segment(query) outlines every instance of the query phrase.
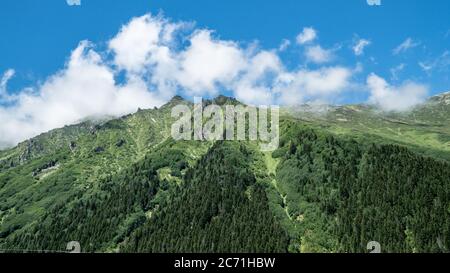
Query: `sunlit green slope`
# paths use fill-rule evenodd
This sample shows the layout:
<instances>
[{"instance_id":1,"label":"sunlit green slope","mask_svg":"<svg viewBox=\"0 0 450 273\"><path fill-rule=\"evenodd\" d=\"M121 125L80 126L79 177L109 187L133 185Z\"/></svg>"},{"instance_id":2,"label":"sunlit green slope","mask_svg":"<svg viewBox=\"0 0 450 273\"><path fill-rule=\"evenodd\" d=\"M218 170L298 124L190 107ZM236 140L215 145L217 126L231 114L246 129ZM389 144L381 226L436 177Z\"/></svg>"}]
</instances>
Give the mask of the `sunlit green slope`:
<instances>
[{"instance_id":1,"label":"sunlit green slope","mask_svg":"<svg viewBox=\"0 0 450 273\"><path fill-rule=\"evenodd\" d=\"M0 153L0 251L43 250L64 250L67 241L78 240L84 251L115 252L181 252L186 251L211 252L365 252L367 241L379 241L386 252L449 252L450 243L450 94L446 93L432 98L426 103L406 113L385 113L364 105L342 106L301 106L282 110L279 150L262 153L256 142L226 142L174 141L170 136L172 107L180 103L192 105L178 96L160 108L144 110L116 119L91 120L45 133ZM239 104L237 100L221 96L204 104Z\"/></svg>"}]
</instances>

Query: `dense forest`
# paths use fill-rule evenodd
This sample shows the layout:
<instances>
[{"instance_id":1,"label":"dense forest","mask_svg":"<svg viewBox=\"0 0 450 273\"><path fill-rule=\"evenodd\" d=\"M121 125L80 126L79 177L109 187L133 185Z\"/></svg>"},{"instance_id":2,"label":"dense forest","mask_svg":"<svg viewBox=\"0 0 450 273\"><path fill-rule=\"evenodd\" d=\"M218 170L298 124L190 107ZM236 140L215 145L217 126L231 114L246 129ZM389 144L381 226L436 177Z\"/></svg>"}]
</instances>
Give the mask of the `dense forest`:
<instances>
[{"instance_id":1,"label":"dense forest","mask_svg":"<svg viewBox=\"0 0 450 273\"><path fill-rule=\"evenodd\" d=\"M282 116L280 122L280 147L272 152L261 152L258 143L250 141L175 141L170 138L170 106L181 101L177 98L161 109L146 110L98 125L86 124L57 130L21 144L16 148L0 152L0 252L47 251L66 251L67 242L79 241L83 252L278 252L367 252L367 242L380 242L382 252L450 252L450 165L447 150L439 148L442 143L425 153L428 144L418 147L419 143L403 145L396 139L387 139L374 135L375 129L370 135L337 133L335 126L307 123L296 116ZM362 113L345 108L353 117Z\"/></svg>"},{"instance_id":2,"label":"dense forest","mask_svg":"<svg viewBox=\"0 0 450 273\"><path fill-rule=\"evenodd\" d=\"M288 244L287 234L275 220L268 207L268 201L262 186L258 184L249 166L253 154L243 145L236 145L224 142L218 142L198 164L198 166L187 173L185 187L175 194L173 200L144 225L136 230L121 250L127 252L238 252L286 252Z\"/></svg>"},{"instance_id":3,"label":"dense forest","mask_svg":"<svg viewBox=\"0 0 450 273\"><path fill-rule=\"evenodd\" d=\"M450 242L450 165L445 162L419 156L403 147L388 145L361 144L351 140L342 140L326 134L322 134L293 123L288 123L285 128L287 132L282 140L283 146L273 155L280 157L276 178L282 194L286 195L286 207L292 220L286 225L292 236L294 245L304 252L365 252L367 243L371 241L379 242L384 252L447 252Z\"/></svg>"},{"instance_id":4,"label":"dense forest","mask_svg":"<svg viewBox=\"0 0 450 273\"><path fill-rule=\"evenodd\" d=\"M288 243L287 234L275 220L269 209L263 187L257 184L254 176L250 171L247 161L251 156L251 152L243 145L234 145L230 143L217 143L194 167L187 170L183 187L158 177L157 170L169 166L174 177L180 175L188 166L179 150L165 149L151 154L124 172L104 180L92 196L75 196L68 209L65 203L56 204L43 218L39 224L24 229L10 237L4 244L5 249L38 249L63 250L66 243L76 238L87 252L98 251L114 251L119 244L121 251L137 252L286 252ZM129 239L123 242L129 235Z\"/></svg>"},{"instance_id":5,"label":"dense forest","mask_svg":"<svg viewBox=\"0 0 450 273\"><path fill-rule=\"evenodd\" d=\"M165 196L171 188L168 181L159 179L157 170L163 167L171 167L173 175L179 175L188 165L182 152L177 148L172 147L173 142L168 141L164 145L124 171L106 178L98 184L98 188L93 189L91 194L83 195L81 191L64 200L53 205L37 224L22 229L6 239L3 245L5 249L35 249L64 250L67 242L74 240L79 241L83 247L83 251L112 251L115 245L121 241L135 228L144 222L149 212L165 200Z\"/></svg>"}]
</instances>

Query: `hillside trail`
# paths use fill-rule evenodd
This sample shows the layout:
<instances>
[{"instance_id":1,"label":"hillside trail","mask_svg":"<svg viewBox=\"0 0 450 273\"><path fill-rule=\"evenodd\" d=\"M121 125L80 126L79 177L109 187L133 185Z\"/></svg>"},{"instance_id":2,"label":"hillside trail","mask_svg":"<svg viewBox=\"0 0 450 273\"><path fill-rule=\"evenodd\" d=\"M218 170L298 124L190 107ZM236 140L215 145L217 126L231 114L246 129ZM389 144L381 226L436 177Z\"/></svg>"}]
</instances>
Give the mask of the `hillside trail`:
<instances>
[{"instance_id":1,"label":"hillside trail","mask_svg":"<svg viewBox=\"0 0 450 273\"><path fill-rule=\"evenodd\" d=\"M269 176L273 175L273 179L271 181L272 184L282 199L283 205L283 211L284 209L286 215L290 221L292 221L292 217L289 213L287 202L287 194L283 195L278 185L278 183L276 179L276 170L280 160L272 157L272 152L264 152L264 161L267 169L267 173Z\"/></svg>"}]
</instances>

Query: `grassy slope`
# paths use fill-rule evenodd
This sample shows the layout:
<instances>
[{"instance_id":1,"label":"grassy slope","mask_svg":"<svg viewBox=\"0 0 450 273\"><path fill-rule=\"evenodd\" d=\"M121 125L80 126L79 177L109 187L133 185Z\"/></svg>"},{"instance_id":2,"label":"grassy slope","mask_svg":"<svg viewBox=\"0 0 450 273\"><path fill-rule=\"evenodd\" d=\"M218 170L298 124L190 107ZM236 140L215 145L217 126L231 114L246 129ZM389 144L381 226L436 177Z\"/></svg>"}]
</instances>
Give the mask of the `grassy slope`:
<instances>
[{"instance_id":1,"label":"grassy slope","mask_svg":"<svg viewBox=\"0 0 450 273\"><path fill-rule=\"evenodd\" d=\"M172 122L170 115L170 104L159 109L147 110L141 110L134 114L110 121L98 123L87 122L77 125L57 129L22 143L16 147L2 152L0 163L0 234L4 235L37 221L49 207L58 202L79 194L88 194L95 190L96 184L106 177L122 171L143 158L147 153L165 140L169 135ZM57 167L46 167L50 162L55 162Z\"/></svg>"},{"instance_id":2,"label":"grassy slope","mask_svg":"<svg viewBox=\"0 0 450 273\"><path fill-rule=\"evenodd\" d=\"M99 183L107 177L128 169L133 163L141 161L148 153L155 151L167 144L165 140L169 135L171 122L170 111L172 105L180 102L179 97L161 109L145 110L112 121L97 123L88 122L55 130L23 143L12 149L0 152L0 235L6 236L12 232L35 225L53 204L64 202L76 196L89 196L97 191ZM437 101L404 115L393 114L387 115L376 113L371 109L358 106L341 107L329 112L325 116L306 113L284 116L283 120L295 120L316 129L346 138L357 139L362 146L372 143L393 143L408 146L417 152L437 158L450 160L450 130L448 105ZM260 154L253 167L256 179L266 187L266 193L271 201L269 205L276 218L292 237L296 236L304 219L302 215L294 215L297 197L289 196L291 189L277 180L277 170L280 160L275 158L270 153ZM177 143L193 165L206 151L208 146L182 143ZM173 177L170 169L165 166L158 170L159 179L181 183L177 177ZM299 245L292 244L291 251L298 251ZM50 162L56 162L56 166L43 168ZM254 151L258 150L257 145L249 144ZM320 250L312 246L310 250ZM306 240L313 240L310 235Z\"/></svg>"},{"instance_id":3,"label":"grassy slope","mask_svg":"<svg viewBox=\"0 0 450 273\"><path fill-rule=\"evenodd\" d=\"M283 113L286 118L292 118L318 129L324 129L334 134L359 139L361 143L387 143L406 146L424 155L446 160L450 161L450 111L449 94L443 94L432 98L425 104L405 113L389 113L381 112L372 107L361 105L353 105L338 107L328 107L326 111L319 111L307 107L303 107L295 109L286 109Z\"/></svg>"}]
</instances>

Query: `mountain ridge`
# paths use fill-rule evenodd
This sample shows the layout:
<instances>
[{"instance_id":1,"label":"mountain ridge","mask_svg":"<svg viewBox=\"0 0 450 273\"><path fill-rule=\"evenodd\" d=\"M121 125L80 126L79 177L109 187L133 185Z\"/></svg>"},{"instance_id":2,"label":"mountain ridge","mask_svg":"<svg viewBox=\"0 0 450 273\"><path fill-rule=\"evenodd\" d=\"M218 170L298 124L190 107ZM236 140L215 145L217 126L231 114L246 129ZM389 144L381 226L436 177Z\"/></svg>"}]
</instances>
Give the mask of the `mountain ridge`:
<instances>
[{"instance_id":1,"label":"mountain ridge","mask_svg":"<svg viewBox=\"0 0 450 273\"><path fill-rule=\"evenodd\" d=\"M356 109L360 108L373 110L382 113L388 113L390 112L385 112L372 105L363 103L355 104L336 105L328 104L312 104L307 103L299 105L288 107L287 106L281 107L286 109L299 108L301 111L315 113L322 113L331 110L350 108ZM0 152L10 149L23 144L35 138L38 138L44 135L69 127L78 127L83 126L86 124L93 126L97 125L116 119L122 119L130 116L142 111L152 110L153 109L143 109L139 108L136 112L117 117L98 117L92 118L88 117L79 122L52 129L46 132L43 132L36 136L20 142L16 145L11 147L0 148ZM450 90L430 97L423 103L403 113L408 113L417 109L425 106L431 102L435 102L442 103L446 105L450 105ZM243 103L232 97L223 95L218 95L216 98L203 100L207 104L216 103L214 104L223 105L227 103L235 105ZM158 108L154 106L153 110L158 109L172 107L180 103L191 105L193 103L179 95L175 95L174 97Z\"/></svg>"},{"instance_id":2,"label":"mountain ridge","mask_svg":"<svg viewBox=\"0 0 450 273\"><path fill-rule=\"evenodd\" d=\"M350 106L336 109L319 118L299 116L286 110L280 117L280 147L272 153L262 153L254 141L174 141L170 136L172 122L171 107L180 103L193 104L179 97L159 108L140 110L133 114L95 124L88 122L59 129L39 136L0 154L0 249L64 249L67 240L79 240L86 252L151 251L163 252L194 251L218 251L337 252L364 252L366 240L378 240L390 251L411 252L415 250L439 252L446 250L434 242L438 237L444 247L450 246L450 231L438 229L450 221L450 201L445 193L449 191L449 152L442 147L448 142L445 126L412 124L414 116L378 115ZM414 114L430 118L429 113L447 115L448 107L426 108ZM432 239L427 239L427 222L433 222ZM217 103L237 102L233 98L219 97ZM368 196L377 202L366 202L357 196ZM361 217L371 220L362 226L358 221ZM196 231L180 237L190 226ZM161 240L150 239L151 234L160 234ZM352 230L358 230L363 236L353 237ZM395 214L386 214L387 208L395 208ZM255 244L248 243L244 237L254 238ZM392 234L383 229L384 225L391 227ZM235 236L230 240L220 240L228 236ZM264 218L254 217L256 211ZM401 221L395 226L396 216ZM414 193L414 200L407 194ZM387 187L392 191L382 192Z\"/></svg>"}]
</instances>

